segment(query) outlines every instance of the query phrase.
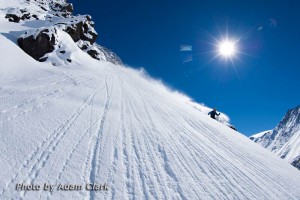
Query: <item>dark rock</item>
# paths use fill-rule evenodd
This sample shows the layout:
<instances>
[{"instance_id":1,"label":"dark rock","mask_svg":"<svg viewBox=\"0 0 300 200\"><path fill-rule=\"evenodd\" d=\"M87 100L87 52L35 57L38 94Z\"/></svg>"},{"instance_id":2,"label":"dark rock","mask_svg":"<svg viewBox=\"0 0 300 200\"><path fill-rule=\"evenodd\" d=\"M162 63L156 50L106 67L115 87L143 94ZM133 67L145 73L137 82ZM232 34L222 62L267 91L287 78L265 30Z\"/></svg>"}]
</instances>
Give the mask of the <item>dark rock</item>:
<instances>
[{"instance_id":1,"label":"dark rock","mask_svg":"<svg viewBox=\"0 0 300 200\"><path fill-rule=\"evenodd\" d=\"M25 9L20 9L18 13L18 11L15 13L10 13L6 14L5 18L7 18L10 22L14 22L17 23L21 21L22 20L28 20L33 18L38 19L38 16L36 14L32 14L30 13Z\"/></svg>"},{"instance_id":2,"label":"dark rock","mask_svg":"<svg viewBox=\"0 0 300 200\"><path fill-rule=\"evenodd\" d=\"M49 58L47 57L43 57L45 58L40 58L39 60L40 62L44 62Z\"/></svg>"},{"instance_id":3,"label":"dark rock","mask_svg":"<svg viewBox=\"0 0 300 200\"><path fill-rule=\"evenodd\" d=\"M30 13L27 13L21 16L21 20L30 19L31 17L30 18Z\"/></svg>"},{"instance_id":4,"label":"dark rock","mask_svg":"<svg viewBox=\"0 0 300 200\"><path fill-rule=\"evenodd\" d=\"M67 52L64 50L59 52L62 54L65 54Z\"/></svg>"},{"instance_id":5,"label":"dark rock","mask_svg":"<svg viewBox=\"0 0 300 200\"><path fill-rule=\"evenodd\" d=\"M83 34L82 27L83 23L81 22L77 24L75 25L77 26L68 26L65 31L70 35L73 40L74 41L76 42L80 40L80 35Z\"/></svg>"},{"instance_id":6,"label":"dark rock","mask_svg":"<svg viewBox=\"0 0 300 200\"><path fill-rule=\"evenodd\" d=\"M52 10L56 11L60 11L62 9L62 5L58 3L55 3L51 4L51 6Z\"/></svg>"},{"instance_id":7,"label":"dark rock","mask_svg":"<svg viewBox=\"0 0 300 200\"><path fill-rule=\"evenodd\" d=\"M73 5L69 3L66 4L62 7L60 11L63 12L73 13Z\"/></svg>"},{"instance_id":8,"label":"dark rock","mask_svg":"<svg viewBox=\"0 0 300 200\"><path fill-rule=\"evenodd\" d=\"M6 18L11 22L15 22L16 23L20 22L20 17L14 14L6 14L5 18Z\"/></svg>"},{"instance_id":9,"label":"dark rock","mask_svg":"<svg viewBox=\"0 0 300 200\"><path fill-rule=\"evenodd\" d=\"M71 16L73 12L73 5L69 3L59 4L61 3L52 3L51 5L51 9L57 13L53 15L59 16L63 16L62 17L66 18Z\"/></svg>"},{"instance_id":10,"label":"dark rock","mask_svg":"<svg viewBox=\"0 0 300 200\"><path fill-rule=\"evenodd\" d=\"M99 54L96 50L90 50L86 52L91 56L91 57L95 59L100 60L98 57L98 53Z\"/></svg>"},{"instance_id":11,"label":"dark rock","mask_svg":"<svg viewBox=\"0 0 300 200\"><path fill-rule=\"evenodd\" d=\"M34 14L31 16L36 19L37 20L38 20L38 16Z\"/></svg>"},{"instance_id":12,"label":"dark rock","mask_svg":"<svg viewBox=\"0 0 300 200\"><path fill-rule=\"evenodd\" d=\"M86 15L86 19L89 21L93 20L91 19L93 18L89 15Z\"/></svg>"},{"instance_id":13,"label":"dark rock","mask_svg":"<svg viewBox=\"0 0 300 200\"><path fill-rule=\"evenodd\" d=\"M87 50L88 48L88 46L86 45L84 45L80 48L83 50Z\"/></svg>"},{"instance_id":14,"label":"dark rock","mask_svg":"<svg viewBox=\"0 0 300 200\"><path fill-rule=\"evenodd\" d=\"M80 40L88 41L92 44L95 42L98 36L96 32L91 31L89 26L90 26L88 21L82 21L80 22L67 27L65 31L71 36L74 42L76 42ZM91 37L91 38L87 36L88 33Z\"/></svg>"},{"instance_id":15,"label":"dark rock","mask_svg":"<svg viewBox=\"0 0 300 200\"><path fill-rule=\"evenodd\" d=\"M68 13L64 12L60 15L63 17L66 18L70 15Z\"/></svg>"},{"instance_id":16,"label":"dark rock","mask_svg":"<svg viewBox=\"0 0 300 200\"><path fill-rule=\"evenodd\" d=\"M40 8L45 11L47 11L47 9L42 6Z\"/></svg>"},{"instance_id":17,"label":"dark rock","mask_svg":"<svg viewBox=\"0 0 300 200\"><path fill-rule=\"evenodd\" d=\"M300 170L300 156L299 156L295 159L294 160L291 164L295 167Z\"/></svg>"},{"instance_id":18,"label":"dark rock","mask_svg":"<svg viewBox=\"0 0 300 200\"><path fill-rule=\"evenodd\" d=\"M70 63L73 61L70 59L65 59Z\"/></svg>"},{"instance_id":19,"label":"dark rock","mask_svg":"<svg viewBox=\"0 0 300 200\"><path fill-rule=\"evenodd\" d=\"M54 50L56 41L54 33L50 34L51 36L50 38L49 35L48 31L50 30L46 29L41 31L40 32L36 37L35 39L33 35L31 35L28 37L24 38L22 37L18 39L18 43L21 49L25 51L28 54L35 59L39 61L39 59L45 55L47 53L49 53L53 51Z\"/></svg>"},{"instance_id":20,"label":"dark rock","mask_svg":"<svg viewBox=\"0 0 300 200\"><path fill-rule=\"evenodd\" d=\"M237 129L232 125L227 126L236 131L237 131Z\"/></svg>"}]
</instances>

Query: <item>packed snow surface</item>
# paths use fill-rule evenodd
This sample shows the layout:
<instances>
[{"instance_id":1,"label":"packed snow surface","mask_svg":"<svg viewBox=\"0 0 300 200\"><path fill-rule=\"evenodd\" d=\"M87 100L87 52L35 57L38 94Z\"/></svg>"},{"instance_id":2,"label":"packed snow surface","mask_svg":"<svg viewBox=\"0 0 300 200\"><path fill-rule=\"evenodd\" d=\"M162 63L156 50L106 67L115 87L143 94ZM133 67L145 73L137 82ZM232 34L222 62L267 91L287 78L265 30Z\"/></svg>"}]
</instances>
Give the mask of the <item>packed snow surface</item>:
<instances>
[{"instance_id":1,"label":"packed snow surface","mask_svg":"<svg viewBox=\"0 0 300 200\"><path fill-rule=\"evenodd\" d=\"M149 78L139 71L95 60L78 50L68 35L62 33L61 37L73 54L73 63L57 67L47 63L39 63L25 53L17 46L15 33L29 28L23 24L7 23L0 11L0 154L0 199L211 199L300 199L300 175L299 171L239 133L211 118L205 112L210 109L193 102L186 96L168 89L160 83ZM42 186L46 183L56 186L52 192L40 190L36 191L22 191L15 189L18 184ZM104 184L108 187L107 191L89 191L84 188L87 183ZM83 186L82 190L70 191L58 191L59 184L70 184Z\"/></svg>"}]
</instances>

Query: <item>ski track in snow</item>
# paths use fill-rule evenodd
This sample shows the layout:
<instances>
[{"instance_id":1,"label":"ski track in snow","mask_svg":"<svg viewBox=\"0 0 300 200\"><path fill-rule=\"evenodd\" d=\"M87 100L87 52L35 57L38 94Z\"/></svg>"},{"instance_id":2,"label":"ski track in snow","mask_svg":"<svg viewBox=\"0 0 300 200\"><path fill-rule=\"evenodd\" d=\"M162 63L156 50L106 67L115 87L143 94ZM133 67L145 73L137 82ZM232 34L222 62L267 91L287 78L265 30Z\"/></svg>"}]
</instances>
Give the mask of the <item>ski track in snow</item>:
<instances>
[{"instance_id":1,"label":"ski track in snow","mask_svg":"<svg viewBox=\"0 0 300 200\"><path fill-rule=\"evenodd\" d=\"M105 77L105 101L103 111L100 118L98 127L96 131L96 141L93 148L92 153L92 158L90 166L91 166L89 179L89 183L95 183L96 177L96 173L97 175L99 165L96 164L99 163L98 158L96 158L103 154L99 154L99 151L101 151L102 147L99 145L103 135L103 128L107 113L109 108L109 104L110 100L111 92L109 94L109 90L107 81L107 77ZM95 199L95 193L92 189L92 191L90 191L90 199ZM111 86L111 90L112 90L113 86Z\"/></svg>"},{"instance_id":2,"label":"ski track in snow","mask_svg":"<svg viewBox=\"0 0 300 200\"><path fill-rule=\"evenodd\" d=\"M52 100L57 100L64 97L66 95L70 93L74 92L79 89L78 87L74 87L70 86L71 90L66 90L65 93L63 88L61 88L59 89L49 93L41 95L40 96L44 97L48 97L48 100L43 101L35 103L34 105L30 105L30 106L28 109L24 110L22 110L16 114L6 119L7 120L0 121L0 124L5 122L10 121L19 117L23 115L25 115L29 114L34 111L38 109L42 109L48 104L52 102L54 101ZM78 85L82 85L80 84L85 83L90 81L93 79L89 79L78 83ZM54 96L55 92L56 94L58 90L61 91L61 94ZM18 108L21 108L23 106L18 106ZM36 96L32 99L36 99L37 98ZM4 149L3 154L5 151ZM47 136L50 137L50 136L51 135ZM29 103L31 102L26 102ZM48 137L47 139L49 139Z\"/></svg>"},{"instance_id":3,"label":"ski track in snow","mask_svg":"<svg viewBox=\"0 0 300 200\"><path fill-rule=\"evenodd\" d=\"M25 178L20 182L25 183L33 183L39 172L43 167L46 163L48 159L55 150L55 149L58 144L68 132L68 130L76 120L77 118L85 108L90 103L94 96L96 92L95 92L86 97L81 106L76 109L75 113L71 115L68 119L51 133L46 138L36 149L35 151L31 153L14 176L9 181L5 186L9 188L12 184L16 183L17 178L21 175L24 176L24 172L26 174ZM62 93L56 97L50 95L56 94L56 89L52 92L45 94L40 94L37 96L44 97L50 97L49 100L33 105L31 109L19 112L19 114L14 116L7 119L9 121L15 118L28 113L30 111L32 111L48 103L56 100L63 97L68 94L74 92L79 89L84 89L79 87L81 84L89 82L93 79L89 77L89 79L83 80L78 79L78 83L74 86L70 86L67 88L72 90L64 90L63 87L59 89ZM70 79L70 76L51 83L46 85L38 86L37 88L49 87L54 86L59 83L62 83L66 80ZM27 82L30 83L47 79L48 78L40 78ZM5 192L4 188L0 193L0 198ZM25 102L30 104L33 100ZM13 107L18 109L23 106ZM21 197L25 195L25 193L21 193ZM35 96L32 100L38 98ZM5 121L1 121L0 123L6 122ZM96 78L102 78L100 76ZM19 93L18 91L13 93ZM101 92L101 88L99 92L97 93ZM15 85L19 87L19 85ZM74 77L71 78L74 79Z\"/></svg>"},{"instance_id":4,"label":"ski track in snow","mask_svg":"<svg viewBox=\"0 0 300 200\"><path fill-rule=\"evenodd\" d=\"M249 140L250 148L242 144L248 144L247 140L233 131L182 103L181 104L169 94L154 92L150 82L144 80L133 73L117 67L105 67L96 73L66 72L44 76L27 81L24 87L15 80L8 81L7 85L2 84L0 92L6 88L12 88L12 92L5 96L5 105L1 106L0 123L7 126L11 123L15 123L17 127L12 134L32 134L18 132L18 122L26 122L38 115L45 119L51 119L47 112L60 102L69 101L73 98L78 99L70 106L65 108L65 113L57 120L52 120L55 126L47 127L45 122L43 130L48 133L39 135L27 152L23 153L20 160L12 161L13 156L3 158L4 162L16 163L13 167L5 171L7 179L2 181L2 186L0 192L0 199L63 199L164 199L300 199L300 192L296 181L288 182L292 177L287 178L278 172L282 168L277 160L267 159L268 164L249 150L259 148ZM37 183L52 183L56 185L63 183L83 184L88 183L108 184L109 191L85 191L87 190L64 192L59 191L47 192L43 191L35 192L15 191L16 183L32 184ZM14 140L1 149L1 153L7 153L14 149ZM272 169L269 165L276 165ZM27 89L31 92L26 95Z\"/></svg>"}]
</instances>

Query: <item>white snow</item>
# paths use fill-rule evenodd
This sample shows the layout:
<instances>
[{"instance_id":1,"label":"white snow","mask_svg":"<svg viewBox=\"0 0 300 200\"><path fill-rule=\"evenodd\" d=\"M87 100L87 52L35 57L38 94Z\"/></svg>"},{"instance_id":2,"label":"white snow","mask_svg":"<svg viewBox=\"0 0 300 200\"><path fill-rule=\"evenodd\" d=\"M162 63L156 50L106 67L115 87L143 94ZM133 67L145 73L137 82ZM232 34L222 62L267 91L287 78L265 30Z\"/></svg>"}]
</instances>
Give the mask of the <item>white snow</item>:
<instances>
[{"instance_id":1,"label":"white snow","mask_svg":"<svg viewBox=\"0 0 300 200\"><path fill-rule=\"evenodd\" d=\"M270 133L274 130L266 130L268 131L264 131L253 135L249 138L258 139L259 139L265 135Z\"/></svg>"},{"instance_id":2,"label":"white snow","mask_svg":"<svg viewBox=\"0 0 300 200\"><path fill-rule=\"evenodd\" d=\"M260 133L254 135L250 137L250 139L271 151L280 157L286 160L290 163L292 163L299 158L300 154L300 106L296 107L296 108L289 110L281 121L273 130Z\"/></svg>"},{"instance_id":3,"label":"white snow","mask_svg":"<svg viewBox=\"0 0 300 200\"><path fill-rule=\"evenodd\" d=\"M291 162L300 155L300 129L299 131L295 133L291 139L285 144L284 145L277 153L277 155L285 155L285 159Z\"/></svg>"},{"instance_id":4,"label":"white snow","mask_svg":"<svg viewBox=\"0 0 300 200\"><path fill-rule=\"evenodd\" d=\"M12 24L1 18L0 23L0 150L0 199L179 199L300 199L300 172L270 152L255 144L243 135L212 119L206 113L208 109L201 105L195 106L188 97L168 89L160 83L145 77L140 71L95 60L78 50L67 35L60 33L65 45L74 52L73 63L59 67L55 67L48 63L39 63L26 54L17 46L13 37L9 39L8 29L14 30L29 29L23 24ZM75 184L83 186L88 183L108 184L108 191L88 191L84 189L77 191L28 191L16 191L16 184L54 184L56 188L60 184Z\"/></svg>"}]
</instances>

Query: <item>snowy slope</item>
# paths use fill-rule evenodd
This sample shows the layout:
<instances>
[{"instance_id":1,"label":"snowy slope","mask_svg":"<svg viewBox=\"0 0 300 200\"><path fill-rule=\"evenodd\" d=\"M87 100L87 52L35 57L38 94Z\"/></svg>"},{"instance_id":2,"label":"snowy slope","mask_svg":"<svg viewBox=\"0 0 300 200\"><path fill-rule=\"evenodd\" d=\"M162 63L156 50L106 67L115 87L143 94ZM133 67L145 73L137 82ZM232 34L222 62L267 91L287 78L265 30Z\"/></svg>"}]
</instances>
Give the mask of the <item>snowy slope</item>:
<instances>
[{"instance_id":1,"label":"snowy slope","mask_svg":"<svg viewBox=\"0 0 300 200\"><path fill-rule=\"evenodd\" d=\"M274 130L264 132L251 136L250 139L271 151L280 157L286 160L293 165L299 169L300 169L300 106L289 110L279 124L275 128Z\"/></svg>"},{"instance_id":2,"label":"snowy slope","mask_svg":"<svg viewBox=\"0 0 300 200\"><path fill-rule=\"evenodd\" d=\"M300 199L300 174L297 170L270 152L255 144L244 136L207 116L208 108L191 102L189 98L176 92L171 91L159 83L146 77L139 71L105 62L97 61L78 49L68 35L61 32L61 41L68 45L71 53L75 55L71 64L56 67L48 63L37 62L17 46L15 32L29 29L26 23L8 23L0 10L0 153L0 199L179 199ZM84 189L76 191L57 191L58 184L75 184L83 186L88 183L107 184L109 191L88 191ZM52 192L40 190L36 191L18 191L15 186L22 183L39 185L52 184L56 186ZM0 1L0 6L7 5ZM11 4L19 2L10 0Z\"/></svg>"}]
</instances>

